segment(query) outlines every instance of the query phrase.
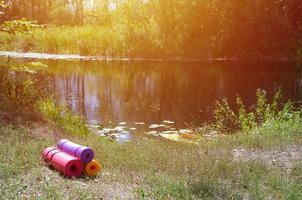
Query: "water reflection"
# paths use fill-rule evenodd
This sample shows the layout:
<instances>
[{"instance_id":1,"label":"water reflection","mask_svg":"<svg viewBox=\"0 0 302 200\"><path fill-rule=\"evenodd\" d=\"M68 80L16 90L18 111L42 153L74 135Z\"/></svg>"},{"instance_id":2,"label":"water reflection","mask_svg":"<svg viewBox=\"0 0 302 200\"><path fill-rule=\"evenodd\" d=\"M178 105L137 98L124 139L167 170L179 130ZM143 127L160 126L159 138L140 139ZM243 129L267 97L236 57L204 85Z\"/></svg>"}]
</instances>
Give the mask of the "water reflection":
<instances>
[{"instance_id":1,"label":"water reflection","mask_svg":"<svg viewBox=\"0 0 302 200\"><path fill-rule=\"evenodd\" d=\"M70 106L73 111L84 116L90 121L95 120L106 125L110 122L115 123L122 121L131 122L142 121L148 123L156 123L166 119L174 121L181 125L186 122L198 125L205 121L212 119L213 108L215 100L226 97L233 101L239 94L248 105L255 103L255 93L257 88L262 88L268 91L269 98L279 87L283 88L285 100L300 101L302 97L302 75L297 69L289 64L283 63L276 64L272 63L256 63L252 64L220 63L205 64L189 63L115 62L111 63L62 61L49 61L49 71L54 75L54 85L58 100Z\"/></svg>"}]
</instances>

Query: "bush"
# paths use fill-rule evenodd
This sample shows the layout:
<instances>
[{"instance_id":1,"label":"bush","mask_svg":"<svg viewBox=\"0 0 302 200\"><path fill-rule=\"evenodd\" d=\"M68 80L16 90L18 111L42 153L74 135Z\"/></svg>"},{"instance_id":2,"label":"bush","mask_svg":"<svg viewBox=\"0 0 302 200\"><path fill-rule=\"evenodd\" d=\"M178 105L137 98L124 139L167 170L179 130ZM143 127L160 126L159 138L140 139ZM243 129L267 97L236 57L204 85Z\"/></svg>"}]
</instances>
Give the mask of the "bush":
<instances>
[{"instance_id":1,"label":"bush","mask_svg":"<svg viewBox=\"0 0 302 200\"><path fill-rule=\"evenodd\" d=\"M215 124L216 128L222 132L227 133L229 133L239 129L240 128L240 124L237 116L234 112L230 107L228 102L227 99L223 99L221 102L217 101L216 103L216 107L214 111L215 121L216 121Z\"/></svg>"},{"instance_id":2,"label":"bush","mask_svg":"<svg viewBox=\"0 0 302 200\"><path fill-rule=\"evenodd\" d=\"M0 98L0 112L8 116L10 120L14 120L17 118L22 118L27 120L31 120L36 119L37 114L35 107L36 103L47 96L49 96L50 91L49 76L42 71L46 66L41 63L35 62L25 64L21 65L7 66L0 66L0 91L1 89Z\"/></svg>"},{"instance_id":3,"label":"bush","mask_svg":"<svg viewBox=\"0 0 302 200\"><path fill-rule=\"evenodd\" d=\"M8 21L4 21L0 26L0 31L6 32L10 34L14 34L18 32L25 33L27 33L33 30L33 29L41 27L41 26L37 24L37 21L32 21L25 19L27 18L21 18L23 19Z\"/></svg>"},{"instance_id":4,"label":"bush","mask_svg":"<svg viewBox=\"0 0 302 200\"><path fill-rule=\"evenodd\" d=\"M215 127L221 132L226 133L230 133L242 130L246 132L269 132L274 131L278 133L284 134L290 130L294 132L301 132L299 128L301 128L301 119L302 111L295 111L293 104L289 102L282 106L281 103L282 95L281 88L276 92L273 99L271 103L267 99L266 91L258 89L256 95L256 104L254 109L248 110L246 109L242 100L239 96L238 98L237 96L236 103L238 109L237 112L233 111L230 107L226 98L221 101L216 102L216 107L214 111L215 121Z\"/></svg>"},{"instance_id":5,"label":"bush","mask_svg":"<svg viewBox=\"0 0 302 200\"><path fill-rule=\"evenodd\" d=\"M274 136L278 135L285 136L302 134L302 109L295 111L294 107L293 107L292 103L288 103L284 106L283 110L278 113L276 117L272 118L271 118L266 121L260 126L255 129L255 132L262 134L270 135Z\"/></svg>"}]
</instances>

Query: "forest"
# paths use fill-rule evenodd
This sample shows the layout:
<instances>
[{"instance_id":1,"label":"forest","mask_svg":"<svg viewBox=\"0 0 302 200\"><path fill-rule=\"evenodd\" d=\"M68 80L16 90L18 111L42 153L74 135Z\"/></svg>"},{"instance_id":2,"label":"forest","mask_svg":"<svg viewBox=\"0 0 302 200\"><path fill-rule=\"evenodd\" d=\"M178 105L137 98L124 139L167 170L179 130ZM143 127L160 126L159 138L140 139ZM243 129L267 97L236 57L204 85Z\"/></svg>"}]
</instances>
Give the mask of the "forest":
<instances>
[{"instance_id":1,"label":"forest","mask_svg":"<svg viewBox=\"0 0 302 200\"><path fill-rule=\"evenodd\" d=\"M85 55L93 55L119 57L175 58L204 59L218 58L263 60L286 59L302 59L302 2L298 0L179 0L131 0L127 1L117 0L6 0L6 8L1 11L1 21L6 21L23 18L35 21L43 27L25 35L2 35L0 42L4 44L1 50L16 50L16 45L25 51L40 51L54 53L79 53Z\"/></svg>"}]
</instances>

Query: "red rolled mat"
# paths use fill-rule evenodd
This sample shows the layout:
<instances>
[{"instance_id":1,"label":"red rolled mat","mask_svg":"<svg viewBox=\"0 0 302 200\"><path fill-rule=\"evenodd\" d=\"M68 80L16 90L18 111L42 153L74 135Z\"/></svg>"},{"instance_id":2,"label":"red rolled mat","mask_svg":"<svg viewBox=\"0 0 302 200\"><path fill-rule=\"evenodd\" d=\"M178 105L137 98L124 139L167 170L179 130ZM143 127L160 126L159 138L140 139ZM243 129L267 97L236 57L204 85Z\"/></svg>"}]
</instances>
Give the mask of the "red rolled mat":
<instances>
[{"instance_id":1,"label":"red rolled mat","mask_svg":"<svg viewBox=\"0 0 302 200\"><path fill-rule=\"evenodd\" d=\"M60 150L53 147L47 147L42 153L43 160L65 175L69 177L77 177L81 176L84 170L84 166L82 162L77 158L70 155Z\"/></svg>"}]
</instances>

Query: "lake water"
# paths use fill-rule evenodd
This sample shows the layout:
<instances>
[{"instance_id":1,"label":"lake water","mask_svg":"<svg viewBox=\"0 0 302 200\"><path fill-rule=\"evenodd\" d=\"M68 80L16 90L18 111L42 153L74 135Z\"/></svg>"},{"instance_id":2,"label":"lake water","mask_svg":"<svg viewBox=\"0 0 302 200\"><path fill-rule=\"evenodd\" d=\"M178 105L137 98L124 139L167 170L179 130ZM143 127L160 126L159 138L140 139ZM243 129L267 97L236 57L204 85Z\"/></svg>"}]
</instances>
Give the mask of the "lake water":
<instances>
[{"instance_id":1,"label":"lake water","mask_svg":"<svg viewBox=\"0 0 302 200\"><path fill-rule=\"evenodd\" d=\"M155 123L160 123L164 120L174 121L178 126L183 127L190 125L198 126L213 119L213 112L215 101L225 97L229 99L232 107L238 94L248 106L254 104L256 90L260 88L267 91L270 99L280 86L283 91L284 102L288 99L300 103L302 99L302 73L294 63L285 62L256 62L252 63L218 62L205 63L197 62L173 62L113 61L109 62L101 61L73 61L51 60L41 60L49 66L48 70L53 80L51 84L59 102L67 105L76 113L85 117L89 123L99 123L105 126L122 122L132 123L136 122ZM17 60L22 63L25 60Z\"/></svg>"},{"instance_id":2,"label":"lake water","mask_svg":"<svg viewBox=\"0 0 302 200\"><path fill-rule=\"evenodd\" d=\"M73 111L86 117L88 121L105 125L112 123L116 124L120 122L134 123L132 122L159 123L165 120L171 120L182 126L190 124L198 126L207 121L213 119L213 112L215 101L225 97L229 99L232 106L237 95L241 96L246 104L251 105L255 102L255 93L258 88L265 89L270 99L280 86L283 91L284 100L288 99L298 102L302 100L302 73L292 64L283 62L275 63L256 63L242 64L231 62L198 63L190 62L106 62L78 61L48 61L49 71L53 77L54 89L57 94L58 101L68 105Z\"/></svg>"}]
</instances>

